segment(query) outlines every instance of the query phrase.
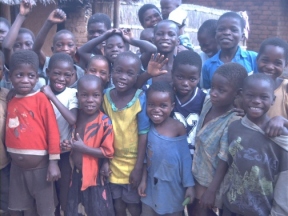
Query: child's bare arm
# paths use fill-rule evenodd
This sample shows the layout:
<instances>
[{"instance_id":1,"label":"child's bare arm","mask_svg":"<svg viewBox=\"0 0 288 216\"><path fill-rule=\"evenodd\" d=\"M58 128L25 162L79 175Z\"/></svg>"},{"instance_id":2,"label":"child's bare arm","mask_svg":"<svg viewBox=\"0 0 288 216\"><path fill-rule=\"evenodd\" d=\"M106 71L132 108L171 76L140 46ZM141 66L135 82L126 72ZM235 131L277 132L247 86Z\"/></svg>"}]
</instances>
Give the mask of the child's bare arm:
<instances>
[{"instance_id":1,"label":"child's bare arm","mask_svg":"<svg viewBox=\"0 0 288 216\"><path fill-rule=\"evenodd\" d=\"M47 174L47 181L57 181L60 177L61 179L61 175L60 170L58 166L58 161L56 160L49 160L49 162Z\"/></svg>"},{"instance_id":2,"label":"child's bare arm","mask_svg":"<svg viewBox=\"0 0 288 216\"><path fill-rule=\"evenodd\" d=\"M22 1L20 4L19 14L17 15L15 20L12 25L8 33L4 39L2 44L3 50L5 57L5 63L8 67L9 66L10 58L12 54L13 47L18 36L19 29L20 29L22 25L25 20L27 15L31 12L32 8L32 3L31 5L30 1Z\"/></svg>"},{"instance_id":3,"label":"child's bare arm","mask_svg":"<svg viewBox=\"0 0 288 216\"><path fill-rule=\"evenodd\" d=\"M133 188L137 188L139 186L142 176L142 172L144 161L146 151L147 141L147 134L141 134L139 135L138 136L138 142L137 159L134 168L130 174L129 179L129 181Z\"/></svg>"},{"instance_id":4,"label":"child's bare arm","mask_svg":"<svg viewBox=\"0 0 288 216\"><path fill-rule=\"evenodd\" d=\"M60 9L54 9L50 14L42 27L38 33L38 34L36 37L34 44L33 49L37 54L39 57L39 63L42 68L45 63L45 56L42 52L41 50L46 38L48 33L53 26L54 24L58 24L64 22L66 19L66 15L64 11Z\"/></svg>"},{"instance_id":5,"label":"child's bare arm","mask_svg":"<svg viewBox=\"0 0 288 216\"><path fill-rule=\"evenodd\" d=\"M266 129L265 131L268 136L273 137L274 137L282 135L286 135L285 132L286 130L283 129L287 128L286 129L288 128L288 120L285 118L281 116L277 116L272 118L271 118L267 124Z\"/></svg>"},{"instance_id":6,"label":"child's bare arm","mask_svg":"<svg viewBox=\"0 0 288 216\"><path fill-rule=\"evenodd\" d=\"M53 103L57 108L66 121L71 125L73 125L76 123L77 117L77 109L75 108L70 110L61 103L52 91L50 87L51 86L46 85L46 86L41 87L41 91L48 97L48 99L52 101Z\"/></svg>"},{"instance_id":7,"label":"child's bare arm","mask_svg":"<svg viewBox=\"0 0 288 216\"><path fill-rule=\"evenodd\" d=\"M213 208L214 206L216 194L224 178L228 168L228 166L227 162L224 161L220 159L214 176L212 181L207 189L202 196L200 200L200 204L202 207L209 208Z\"/></svg>"},{"instance_id":8,"label":"child's bare arm","mask_svg":"<svg viewBox=\"0 0 288 216\"><path fill-rule=\"evenodd\" d=\"M147 168L146 170L147 165L145 163L143 166L142 178L140 183L138 187L138 192L139 196L144 197L146 196L145 189L146 191L147 181Z\"/></svg>"}]
</instances>

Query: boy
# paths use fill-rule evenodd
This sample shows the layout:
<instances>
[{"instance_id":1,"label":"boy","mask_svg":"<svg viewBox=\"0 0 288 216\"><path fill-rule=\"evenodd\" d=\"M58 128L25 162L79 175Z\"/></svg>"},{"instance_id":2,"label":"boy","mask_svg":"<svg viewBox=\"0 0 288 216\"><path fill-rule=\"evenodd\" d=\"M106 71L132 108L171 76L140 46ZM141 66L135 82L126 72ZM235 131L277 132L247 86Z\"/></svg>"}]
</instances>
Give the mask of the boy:
<instances>
[{"instance_id":1,"label":"boy","mask_svg":"<svg viewBox=\"0 0 288 216\"><path fill-rule=\"evenodd\" d=\"M287 195L288 187L287 183L288 171L288 132L287 128L282 127L280 136L276 137L270 137L264 132L267 128L270 119L267 114L267 112L273 103L274 97L274 83L272 79L263 74L255 74L245 79L242 95L243 105L246 115L243 119L231 123L228 129L228 140L229 146L227 166L229 166L225 179L225 186L227 187L224 194L224 210L223 215L227 216L238 215L288 215L288 199Z\"/></svg>"},{"instance_id":2,"label":"boy","mask_svg":"<svg viewBox=\"0 0 288 216\"><path fill-rule=\"evenodd\" d=\"M170 13L177 8L182 4L182 0L162 0L160 1L162 17L164 20L167 19L168 19Z\"/></svg>"},{"instance_id":3,"label":"boy","mask_svg":"<svg viewBox=\"0 0 288 216\"><path fill-rule=\"evenodd\" d=\"M37 71L39 66L38 56L32 51L26 50L16 52L11 56L10 67L10 78L16 92L16 96L9 102L7 110L6 135L5 139L7 150L12 158L10 174L9 203L8 209L12 211L12 215L21 215L21 211L31 211L36 206L38 215L54 215L56 200L55 198L54 181L60 179L60 173L57 161L60 157L60 136L54 112L51 104L44 94L40 92L34 92L33 88L37 81L38 77Z\"/></svg>"},{"instance_id":4,"label":"boy","mask_svg":"<svg viewBox=\"0 0 288 216\"><path fill-rule=\"evenodd\" d=\"M66 140L70 140L72 137L72 131L77 119L78 102L76 96L77 89L67 87L69 84L74 73L74 66L73 59L68 55L64 53L55 53L50 59L48 67L46 73L49 79L49 85L41 87L41 90L47 97L51 102L55 113L58 126L60 133L60 141ZM70 152L64 151L62 150L58 164L61 172L61 179L56 182L56 188L59 201L61 208L65 213L66 207L68 191L71 173L71 169L69 159Z\"/></svg>"},{"instance_id":5,"label":"boy","mask_svg":"<svg viewBox=\"0 0 288 216\"><path fill-rule=\"evenodd\" d=\"M1 115L0 122L0 174L0 183L1 181L0 188L0 214L4 216L8 215L8 203L9 183L10 163L10 159L8 155L6 150L4 137L5 133L5 119L7 106L6 97L8 93L8 90L0 87L0 117ZM0 79L1 81L4 71L3 72L4 65L4 55L1 50L0 53Z\"/></svg>"},{"instance_id":6,"label":"boy","mask_svg":"<svg viewBox=\"0 0 288 216\"><path fill-rule=\"evenodd\" d=\"M155 28L153 27L157 25L162 19L161 14L159 10L155 5L151 4L143 4L145 5L141 6L138 12L138 18L141 24L144 29L149 28Z\"/></svg>"},{"instance_id":7,"label":"boy","mask_svg":"<svg viewBox=\"0 0 288 216\"><path fill-rule=\"evenodd\" d=\"M180 122L170 117L174 104L174 93L172 88L168 83L162 82L154 82L147 91L147 113L150 119L153 123L148 134L148 141L146 154L147 162L147 170L143 170L143 177L138 189L142 204L142 216L164 215L182 216L184 208L182 203L185 198L190 198L190 204L193 200L195 195L194 187L194 182L191 170L192 166L192 161L188 150L186 130Z\"/></svg>"},{"instance_id":8,"label":"boy","mask_svg":"<svg viewBox=\"0 0 288 216\"><path fill-rule=\"evenodd\" d=\"M243 37L243 30L245 26L245 23L241 16L234 12L227 12L220 17L217 23L216 34L216 39L221 49L211 58L206 61L203 67L203 87L208 90L211 86L211 81L214 74L218 67L228 62L233 62L241 64L246 70L248 75L253 74L253 72L257 72L256 59L257 53L250 51L246 51L241 49L238 44Z\"/></svg>"},{"instance_id":9,"label":"boy","mask_svg":"<svg viewBox=\"0 0 288 216\"><path fill-rule=\"evenodd\" d=\"M236 63L226 63L217 69L212 80L212 87L210 91L210 97L204 104L199 120L196 133L195 151L193 159L192 171L195 179L196 200L194 202L188 209L190 215L196 216L201 215L214 215L215 213L211 210L214 206L221 207L221 198L215 198L218 191L219 186L223 178L222 174L224 171L224 165L227 160L227 152L228 148L227 139L227 130L230 123L239 118L233 110L233 102L243 85L243 81L247 77L247 73L244 67Z\"/></svg>"},{"instance_id":10,"label":"boy","mask_svg":"<svg viewBox=\"0 0 288 216\"><path fill-rule=\"evenodd\" d=\"M137 89L134 87L140 70L141 64L139 57L131 52L123 52L116 57L114 64L112 75L112 79L115 86L107 90L104 97L103 108L105 112L111 119L113 123L113 128L115 136L114 146L115 150L114 158L110 160L110 168L112 172L110 179L112 195L114 200L114 206L116 215L125 216L127 207L132 216L140 216L140 198L137 192L137 188L140 182L141 178L146 148L147 136L149 129L149 119L146 113L146 97L142 90Z\"/></svg>"},{"instance_id":11,"label":"boy","mask_svg":"<svg viewBox=\"0 0 288 216\"><path fill-rule=\"evenodd\" d=\"M2 44L4 39L8 33L10 29L11 26L8 20L3 17L0 17L0 50L2 50Z\"/></svg>"},{"instance_id":12,"label":"boy","mask_svg":"<svg viewBox=\"0 0 288 216\"><path fill-rule=\"evenodd\" d=\"M78 82L78 91L77 96L79 103L80 110L75 129L76 139L73 139L68 146L72 148L71 157L74 166L71 185L69 191L67 214L72 216L77 215L86 215L101 216L105 215L113 216L114 212L111 192L107 184L101 186L99 172L99 158L112 158L114 152L113 145L114 137L112 125L110 120L105 114L100 111L102 100L102 96L103 88L101 79L92 75L84 75ZM103 196L104 193L107 197Z\"/></svg>"}]
</instances>

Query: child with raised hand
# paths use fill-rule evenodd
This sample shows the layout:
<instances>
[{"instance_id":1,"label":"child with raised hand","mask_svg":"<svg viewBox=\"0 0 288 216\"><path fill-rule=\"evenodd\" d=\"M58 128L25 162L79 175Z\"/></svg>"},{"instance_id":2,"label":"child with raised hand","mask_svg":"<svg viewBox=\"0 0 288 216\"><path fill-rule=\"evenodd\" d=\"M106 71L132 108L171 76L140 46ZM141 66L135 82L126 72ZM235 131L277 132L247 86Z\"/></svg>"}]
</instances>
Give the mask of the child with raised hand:
<instances>
[{"instance_id":1,"label":"child with raised hand","mask_svg":"<svg viewBox=\"0 0 288 216\"><path fill-rule=\"evenodd\" d=\"M77 86L78 91L77 96L79 103L79 114L76 125L75 132L75 138L70 141L65 141L63 147L67 148L71 148L71 159L74 167L69 190L68 205L66 215L72 216L85 215L101 216L105 215L113 216L114 214L113 203L110 188L106 183L100 181L100 169L99 158L112 158L114 151L113 145L114 135L112 125L110 120L105 114L100 111L101 103L102 103L103 87L101 79L92 75L86 75L79 79Z\"/></svg>"},{"instance_id":2,"label":"child with raised hand","mask_svg":"<svg viewBox=\"0 0 288 216\"><path fill-rule=\"evenodd\" d=\"M8 20L3 17L0 17L0 50L2 50L2 44L4 39L8 33L10 29L11 25Z\"/></svg>"},{"instance_id":3,"label":"child with raised hand","mask_svg":"<svg viewBox=\"0 0 288 216\"><path fill-rule=\"evenodd\" d=\"M167 82L154 82L147 91L147 113L152 123L151 128L148 134L146 157L147 163L147 171L145 166L141 183L138 188L139 195L142 196L142 216L164 215L182 216L183 208L182 202L188 197L191 204L195 196L194 187L194 182L191 170L192 168L192 160L188 148L186 131L182 123L170 117L170 115L173 110L175 98L172 87Z\"/></svg>"},{"instance_id":4,"label":"child with raised hand","mask_svg":"<svg viewBox=\"0 0 288 216\"><path fill-rule=\"evenodd\" d=\"M203 75L203 88L207 89L211 88L211 82L213 75L217 69L217 68L226 63L230 62L234 62L242 65L246 70L249 75L257 72L257 68L256 61L257 53L250 51L242 50L238 44L243 37L243 30L245 26L245 22L241 16L234 12L227 12L218 19L216 31L216 40L220 47L220 49L214 56L207 60L204 64L202 73Z\"/></svg>"},{"instance_id":5,"label":"child with raised hand","mask_svg":"<svg viewBox=\"0 0 288 216\"><path fill-rule=\"evenodd\" d=\"M215 73L212 80L212 84L210 92L210 98L205 101L199 120L196 132L195 149L192 168L193 175L196 181L195 183L196 199L192 205L188 209L189 215L197 216L200 215L216 215L211 208L216 207L221 208L221 199L218 195L219 187L223 179L225 170L225 164L227 160L228 143L227 140L227 132L229 124L239 118L233 109L233 103L236 96L237 96L243 85L244 80L247 76L247 73L244 67L236 63L228 63L219 67Z\"/></svg>"},{"instance_id":6,"label":"child with raised hand","mask_svg":"<svg viewBox=\"0 0 288 216\"><path fill-rule=\"evenodd\" d=\"M245 78L242 95L242 102L246 115L242 120L235 121L229 125L228 132L228 139L229 147L227 164L225 163L226 169L229 167L225 177L224 204L223 215L227 216L238 215L288 215L288 198L287 194L288 188L287 182L288 174L288 129L282 126L278 137L271 137L265 131L269 124L270 118L267 113L274 101L274 83L271 78L263 74L255 74Z\"/></svg>"},{"instance_id":7,"label":"child with raised hand","mask_svg":"<svg viewBox=\"0 0 288 216\"><path fill-rule=\"evenodd\" d=\"M123 52L118 55L114 61L112 75L112 79L115 86L107 90L104 96L103 107L105 113L109 116L113 123L113 130L115 135L114 146L115 151L114 158L110 160L110 168L112 172L110 179L110 183L112 194L114 201L114 206L116 215L126 215L126 207L132 216L139 216L141 211L140 204L140 198L137 191L137 188L141 180L147 140L147 135L150 126L148 117L146 113L146 97L143 91L134 87L140 70L141 64L139 57L131 52Z\"/></svg>"},{"instance_id":8,"label":"child with raised hand","mask_svg":"<svg viewBox=\"0 0 288 216\"><path fill-rule=\"evenodd\" d=\"M12 211L11 215L22 215L21 211L30 211L36 208L38 215L54 215L55 208L57 201L55 198L55 190L53 181L57 180L61 177L57 161L60 157L60 137L56 119L51 103L42 92L34 91L33 88L37 81L39 63L38 56L32 51L26 50L16 52L11 56L10 65L10 78L16 92L16 96L8 103L6 127L6 135L5 139L7 150L12 158L10 174L9 203L8 208ZM35 215L29 213L26 215Z\"/></svg>"},{"instance_id":9,"label":"child with raised hand","mask_svg":"<svg viewBox=\"0 0 288 216\"><path fill-rule=\"evenodd\" d=\"M73 75L75 73L73 59L68 55L64 53L55 53L50 59L48 67L46 71L49 81L49 85L44 86L40 89L47 97L51 102L55 113L58 126L60 133L60 141L69 140L72 138L72 131L77 119L78 102L76 96L77 89L66 87L68 86ZM69 158L70 152L62 149L60 156L60 159L58 163L61 173L61 178L56 183L56 189L60 206L62 211L66 212L67 199L71 173L71 167L69 162Z\"/></svg>"}]
</instances>

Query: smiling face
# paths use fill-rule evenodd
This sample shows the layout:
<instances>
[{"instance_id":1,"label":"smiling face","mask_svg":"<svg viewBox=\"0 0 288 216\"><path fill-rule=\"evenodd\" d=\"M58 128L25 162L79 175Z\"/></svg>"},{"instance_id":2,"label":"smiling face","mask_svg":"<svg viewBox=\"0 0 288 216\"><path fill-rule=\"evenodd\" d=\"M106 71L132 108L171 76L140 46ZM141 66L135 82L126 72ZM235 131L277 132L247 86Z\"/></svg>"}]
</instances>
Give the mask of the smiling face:
<instances>
[{"instance_id":1,"label":"smiling face","mask_svg":"<svg viewBox=\"0 0 288 216\"><path fill-rule=\"evenodd\" d=\"M65 53L69 55L70 55L73 59L76 52L76 48L75 39L72 34L67 33L63 33L59 35L56 37L58 38L54 38L53 45L52 49L53 53Z\"/></svg>"},{"instance_id":2,"label":"smiling face","mask_svg":"<svg viewBox=\"0 0 288 216\"><path fill-rule=\"evenodd\" d=\"M47 71L46 71L49 78L50 84L51 89L55 92L57 92L59 93L65 90L65 89L69 84L73 75L75 72L74 66L69 62L63 61L56 61L54 65L53 64L51 68L47 68Z\"/></svg>"},{"instance_id":3,"label":"smiling face","mask_svg":"<svg viewBox=\"0 0 288 216\"><path fill-rule=\"evenodd\" d=\"M13 46L13 50L14 52L20 50L32 50L34 43L34 41L32 37L29 33L22 33L18 35L14 45Z\"/></svg>"},{"instance_id":4,"label":"smiling face","mask_svg":"<svg viewBox=\"0 0 288 216\"><path fill-rule=\"evenodd\" d=\"M109 82L110 73L109 72L109 67L108 62L100 59L91 59L91 60L86 70L86 74L94 75L102 79L104 85L106 85L107 82Z\"/></svg>"},{"instance_id":5,"label":"smiling face","mask_svg":"<svg viewBox=\"0 0 288 216\"><path fill-rule=\"evenodd\" d=\"M162 18L160 14L156 9L152 8L150 9L148 9L143 15L143 27L146 28L152 28L158 23L162 20Z\"/></svg>"},{"instance_id":6,"label":"smiling face","mask_svg":"<svg viewBox=\"0 0 288 216\"><path fill-rule=\"evenodd\" d=\"M116 34L114 35L113 35L106 40L106 45L104 48L104 52L106 57L109 61L109 62L113 63L116 57L121 53L127 50L126 49L126 48L123 40L121 36Z\"/></svg>"},{"instance_id":7,"label":"smiling face","mask_svg":"<svg viewBox=\"0 0 288 216\"><path fill-rule=\"evenodd\" d=\"M230 17L226 17L219 20L218 21L216 31L216 39L221 49L232 49L238 46L239 43L243 36L243 32L241 28L241 23L239 19Z\"/></svg>"},{"instance_id":8,"label":"smiling face","mask_svg":"<svg viewBox=\"0 0 288 216\"><path fill-rule=\"evenodd\" d=\"M10 71L10 79L14 88L14 89L17 94L25 96L26 95L32 92L34 87L36 84L38 80L38 74L36 70L29 64L19 64L19 66L12 71Z\"/></svg>"},{"instance_id":9,"label":"smiling face","mask_svg":"<svg viewBox=\"0 0 288 216\"><path fill-rule=\"evenodd\" d=\"M155 125L160 125L162 124L169 118L172 111L174 107L174 102L173 104L170 96L168 92L164 92L156 91L153 90L148 93L147 98L147 109L146 107L147 114L151 120Z\"/></svg>"},{"instance_id":10,"label":"smiling face","mask_svg":"<svg viewBox=\"0 0 288 216\"><path fill-rule=\"evenodd\" d=\"M264 80L253 80L253 82L249 81L245 86L242 93L243 104L243 108L246 112L247 116L251 121L255 122L265 114L273 104L274 98L274 89L268 81Z\"/></svg>"},{"instance_id":11,"label":"smiling face","mask_svg":"<svg viewBox=\"0 0 288 216\"><path fill-rule=\"evenodd\" d=\"M172 22L167 22L163 21L157 25L154 35L154 43L156 46L158 50L161 54L167 54L173 52L174 52L175 47L177 46L179 41L178 38L178 30L179 32L177 25Z\"/></svg>"},{"instance_id":12,"label":"smiling face","mask_svg":"<svg viewBox=\"0 0 288 216\"><path fill-rule=\"evenodd\" d=\"M272 45L266 45L265 49L264 50L257 58L257 62L258 70L260 73L264 73L269 76L274 80L282 74L287 63L286 64L285 57L285 53L283 48L281 47L276 46Z\"/></svg>"},{"instance_id":13,"label":"smiling face","mask_svg":"<svg viewBox=\"0 0 288 216\"><path fill-rule=\"evenodd\" d=\"M203 32L199 34L198 35L197 40L198 38L199 45L202 51L210 58L215 55L218 51L218 45L216 39L210 36L209 36L207 32Z\"/></svg>"}]
</instances>

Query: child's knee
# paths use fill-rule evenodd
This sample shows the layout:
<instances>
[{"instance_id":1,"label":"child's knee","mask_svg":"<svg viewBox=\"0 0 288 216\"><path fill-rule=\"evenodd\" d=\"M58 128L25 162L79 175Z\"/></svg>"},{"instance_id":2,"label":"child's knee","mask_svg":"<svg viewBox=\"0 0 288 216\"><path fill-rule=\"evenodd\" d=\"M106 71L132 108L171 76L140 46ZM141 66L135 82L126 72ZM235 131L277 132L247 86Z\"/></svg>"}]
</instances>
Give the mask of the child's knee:
<instances>
[{"instance_id":1,"label":"child's knee","mask_svg":"<svg viewBox=\"0 0 288 216\"><path fill-rule=\"evenodd\" d=\"M126 211L126 203L120 198L112 200L114 201L114 208L116 213L120 213L121 211L121 213Z\"/></svg>"},{"instance_id":2,"label":"child's knee","mask_svg":"<svg viewBox=\"0 0 288 216\"><path fill-rule=\"evenodd\" d=\"M127 204L127 206L129 213L133 216L140 216L141 212L141 207L140 203L134 204L135 203L131 204Z\"/></svg>"}]
</instances>

